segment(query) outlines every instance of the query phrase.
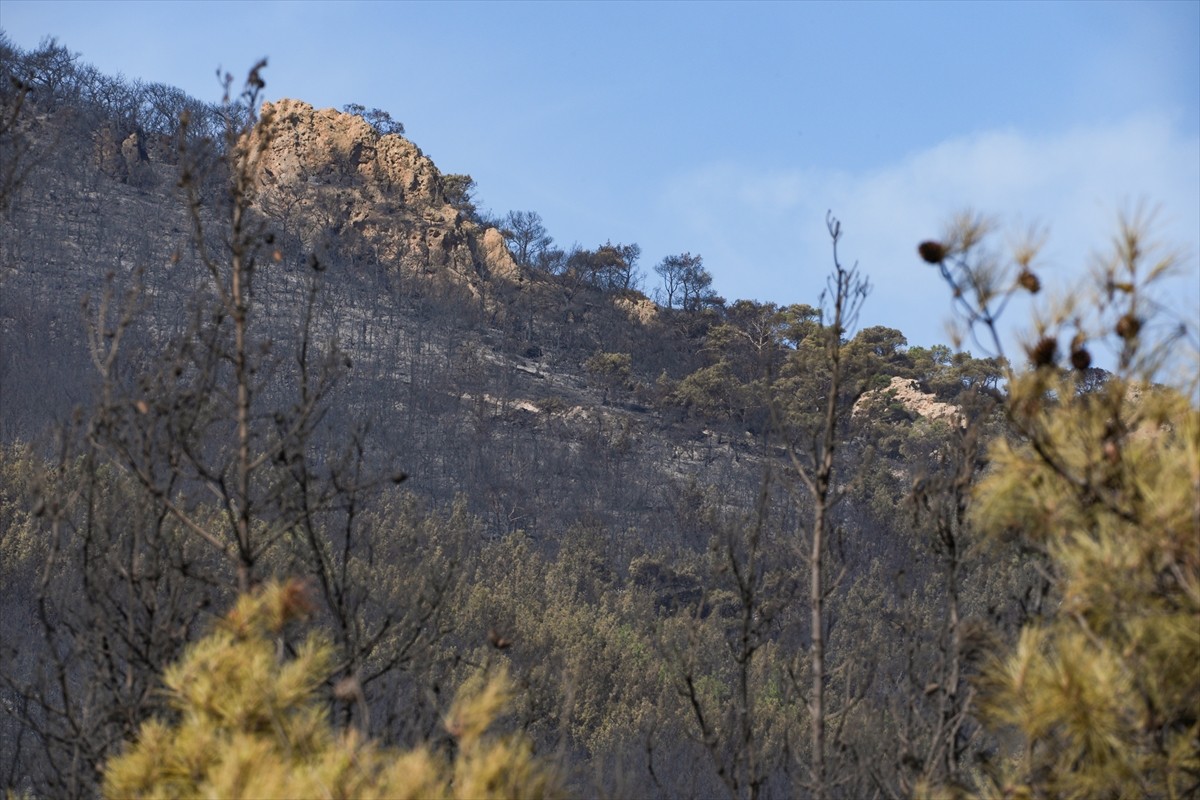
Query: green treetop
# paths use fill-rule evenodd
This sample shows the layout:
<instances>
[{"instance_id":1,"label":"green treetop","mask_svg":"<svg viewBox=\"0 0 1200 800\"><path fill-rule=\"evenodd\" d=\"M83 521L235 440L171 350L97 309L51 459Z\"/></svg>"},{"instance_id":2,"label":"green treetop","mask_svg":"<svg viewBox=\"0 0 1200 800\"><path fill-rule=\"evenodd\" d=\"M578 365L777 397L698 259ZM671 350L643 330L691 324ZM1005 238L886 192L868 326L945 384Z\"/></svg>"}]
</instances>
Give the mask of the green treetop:
<instances>
[{"instance_id":1,"label":"green treetop","mask_svg":"<svg viewBox=\"0 0 1200 800\"><path fill-rule=\"evenodd\" d=\"M378 747L352 730L336 732L319 691L334 668L334 650L320 633L311 633L291 658L282 658L283 629L310 610L302 585L272 583L243 597L209 635L191 647L183 659L165 672L164 682L177 718L146 723L127 752L105 765L103 790L106 797L178 797L535 798L562 795L558 774L534 759L525 739L488 736L488 729L508 701L509 683L504 673L466 685L447 716L446 728L457 744L453 761L424 746L404 752ZM334 692L353 692L355 688L339 685Z\"/></svg>"}]
</instances>

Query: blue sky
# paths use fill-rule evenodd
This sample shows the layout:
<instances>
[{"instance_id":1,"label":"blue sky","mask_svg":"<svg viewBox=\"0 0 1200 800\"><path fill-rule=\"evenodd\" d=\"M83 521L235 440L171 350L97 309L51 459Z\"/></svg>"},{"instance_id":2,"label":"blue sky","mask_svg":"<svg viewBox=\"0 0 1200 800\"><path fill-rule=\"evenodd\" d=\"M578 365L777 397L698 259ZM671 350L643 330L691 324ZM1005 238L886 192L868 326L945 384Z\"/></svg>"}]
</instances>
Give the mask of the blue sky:
<instances>
[{"instance_id":1,"label":"blue sky","mask_svg":"<svg viewBox=\"0 0 1200 800\"><path fill-rule=\"evenodd\" d=\"M816 302L830 263L823 216L830 208L844 223L843 256L858 262L875 286L862 321L899 327L913 344L944 342L949 303L943 287L915 258L915 243L939 231L952 213L969 206L998 217L1006 230L1048 226L1043 275L1048 285L1071 292L1094 252L1108 241L1118 212L1143 203L1160 207L1158 234L1187 254L1186 271L1172 286L1172 304L1194 321L1200 307L1200 3L709 3L83 2L1 0L0 27L24 49L51 34L102 70L176 85L197 96L217 100L216 68L240 73L266 55L268 97L297 97L321 108L355 102L388 110L444 172L470 172L486 208L537 210L560 245L638 242L651 289L652 266L668 253L702 253L722 295L780 302Z\"/></svg>"}]
</instances>

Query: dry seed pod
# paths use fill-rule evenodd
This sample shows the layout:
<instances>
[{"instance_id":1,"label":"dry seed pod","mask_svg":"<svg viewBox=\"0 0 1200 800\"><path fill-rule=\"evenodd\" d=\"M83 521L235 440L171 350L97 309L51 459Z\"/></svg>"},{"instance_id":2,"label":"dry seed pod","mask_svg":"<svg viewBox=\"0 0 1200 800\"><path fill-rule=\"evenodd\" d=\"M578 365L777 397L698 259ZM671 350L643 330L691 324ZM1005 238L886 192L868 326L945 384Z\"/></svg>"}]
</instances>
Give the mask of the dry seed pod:
<instances>
[{"instance_id":1,"label":"dry seed pod","mask_svg":"<svg viewBox=\"0 0 1200 800\"><path fill-rule=\"evenodd\" d=\"M1052 365L1057 361L1058 355L1058 347L1057 340L1053 337L1042 337L1028 352L1031 362L1038 368Z\"/></svg>"},{"instance_id":2,"label":"dry seed pod","mask_svg":"<svg viewBox=\"0 0 1200 800\"><path fill-rule=\"evenodd\" d=\"M1082 331L1078 331L1071 341L1070 350L1070 360L1073 367L1080 372L1084 371L1090 367L1092 361L1090 353L1086 348L1086 338Z\"/></svg>"},{"instance_id":3,"label":"dry seed pod","mask_svg":"<svg viewBox=\"0 0 1200 800\"><path fill-rule=\"evenodd\" d=\"M1036 294L1041 290L1040 281L1035 274L1028 270L1023 270L1018 277L1018 284L1032 294Z\"/></svg>"},{"instance_id":4,"label":"dry seed pod","mask_svg":"<svg viewBox=\"0 0 1200 800\"><path fill-rule=\"evenodd\" d=\"M316 608L305 582L299 579L291 579L282 587L278 599L280 617L282 621L288 621L296 619L307 619L315 612Z\"/></svg>"},{"instance_id":5,"label":"dry seed pod","mask_svg":"<svg viewBox=\"0 0 1200 800\"><path fill-rule=\"evenodd\" d=\"M1141 324L1141 320L1132 313L1127 313L1118 320L1114 331L1123 339L1128 340L1137 336L1140 331Z\"/></svg>"},{"instance_id":6,"label":"dry seed pod","mask_svg":"<svg viewBox=\"0 0 1200 800\"><path fill-rule=\"evenodd\" d=\"M923 260L931 264L937 264L942 262L945 258L947 254L947 250L945 246L939 242L933 241L923 241L918 247L918 251Z\"/></svg>"}]
</instances>

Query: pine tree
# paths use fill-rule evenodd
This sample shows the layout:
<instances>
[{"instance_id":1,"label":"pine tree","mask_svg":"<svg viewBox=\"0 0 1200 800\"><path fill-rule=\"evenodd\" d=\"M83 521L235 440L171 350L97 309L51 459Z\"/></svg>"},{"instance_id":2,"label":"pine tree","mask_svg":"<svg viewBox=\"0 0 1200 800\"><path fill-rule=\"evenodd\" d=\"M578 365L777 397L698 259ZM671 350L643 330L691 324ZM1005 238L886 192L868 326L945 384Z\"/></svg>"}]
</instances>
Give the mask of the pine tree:
<instances>
[{"instance_id":1,"label":"pine tree","mask_svg":"<svg viewBox=\"0 0 1200 800\"><path fill-rule=\"evenodd\" d=\"M1009 375L1008 414L1014 434L992 444L990 470L975 492L974 523L995 538L1018 541L1047 557L1051 609L1025 626L1013 651L995 655L981 682L984 717L1015 746L993 775L992 790L1007 797L1127 798L1196 796L1200 789L1200 414L1195 405L1196 375L1167 386L1156 382L1176 358L1186 325L1161 325L1149 290L1177 264L1170 254L1155 259L1141 220L1123 221L1112 255L1097 264L1099 290L1091 306L1051 307L1028 344L1029 370ZM1036 248L1019 249L1011 285L998 278L996 261L978 256L985 226L967 218L942 242L922 244L921 256L939 266L971 323L990 331L998 348L997 313L1011 293L1041 288L1033 266ZM1098 388L1091 374L1091 350L1105 343L1117 352L1118 370ZM1195 352L1183 356L1195 366Z\"/></svg>"},{"instance_id":2,"label":"pine tree","mask_svg":"<svg viewBox=\"0 0 1200 800\"><path fill-rule=\"evenodd\" d=\"M310 633L291 658L281 658L285 629L313 610L300 582L270 583L244 596L207 637L190 647L183 659L166 670L164 681L176 718L145 723L126 753L109 761L104 770L103 792L106 797L184 797L539 798L563 794L557 772L534 758L528 742L519 737L493 737L487 732L508 701L511 686L504 672L465 685L448 715L445 727L457 746L452 761L425 745L405 752L378 747L354 730L334 732L320 690L335 668L335 650L320 632ZM353 691L339 685L334 691Z\"/></svg>"}]
</instances>

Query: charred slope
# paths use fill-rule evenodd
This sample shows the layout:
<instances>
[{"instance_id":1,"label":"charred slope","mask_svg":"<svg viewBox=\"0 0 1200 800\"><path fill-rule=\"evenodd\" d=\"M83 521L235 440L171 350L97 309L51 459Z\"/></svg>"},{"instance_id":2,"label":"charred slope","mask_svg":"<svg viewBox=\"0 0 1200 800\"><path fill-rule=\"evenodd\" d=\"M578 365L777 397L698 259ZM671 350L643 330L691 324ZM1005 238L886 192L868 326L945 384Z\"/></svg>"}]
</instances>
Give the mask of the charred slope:
<instances>
[{"instance_id":1,"label":"charred slope","mask_svg":"<svg viewBox=\"0 0 1200 800\"><path fill-rule=\"evenodd\" d=\"M463 494L494 537L520 528L537 537L581 523L618 532L641 548L674 540L680 484L723 485L736 495L758 481L745 436L707 431L675 408L655 409L646 389L667 365L676 376L696 362L696 343L682 327L660 323L634 300L598 290L577 279L518 271L496 228L483 228L446 202L442 175L415 145L396 135L381 136L359 117L284 100L263 110L275 120L255 204L272 251L257 273L252 295L259 332L285 360L302 324L312 279L320 283L312 336L337 343L350 365L337 382L327 421L329 442L353 426L367 426L377 449L403 465L415 490L441 504ZM133 381L171 342L188 338L212 307L188 205L179 188L181 151L134 129L128 134L94 108L80 102L33 105L24 133L33 142L33 167L13 199L0 240L0 400L4 441L39 439L98 389L88 339L100 316L131 312L124 378ZM643 392L597 383L581 366L596 351L634 352ZM215 248L224 217L222 164L211 154L204 159L203 201L197 211ZM290 389L282 379L261 389L285 396Z\"/></svg>"},{"instance_id":2,"label":"charred slope","mask_svg":"<svg viewBox=\"0 0 1200 800\"><path fill-rule=\"evenodd\" d=\"M578 270L551 273L517 267L500 231L453 203L447 179L412 141L378 130L362 117L284 99L264 106L252 146L261 152L253 200L264 249L252 292L257 335L274 348L276 364L292 359L303 328L314 341L333 342L346 357L326 417L326 443L333 448L352 429L367 427L378 452L412 476L411 487L439 504L464 495L493 538L520 529L542 538L579 525L604 530L639 553L646 547L703 546L708 535L689 521L689 493L712 486L730 508L750 509L767 465L780 466L779 451L763 446L768 427L762 386L792 360L814 323L813 309L738 303L683 311L657 308L638 292L602 290ZM102 315L130 310L125 379L132 381L171 343L188 339L213 309L199 248L220 249L229 181L214 140L222 113L166 87L154 87L159 105L188 113L187 127L167 113L124 112L67 80L35 91L20 121L32 168L12 199L0 241L0 436L6 441L37 439L97 389L88 336ZM854 341L858 389L916 375L898 331L867 329ZM902 413L886 420L857 418L848 459L890 437L888 481L904 484L896 426L910 425L917 415ZM820 406L821 382L794 377L792 393ZM284 398L294 389L278 370L263 378L262 391ZM201 191L192 210L179 186L184 171ZM320 286L311 316L307 304L312 286Z\"/></svg>"}]
</instances>

